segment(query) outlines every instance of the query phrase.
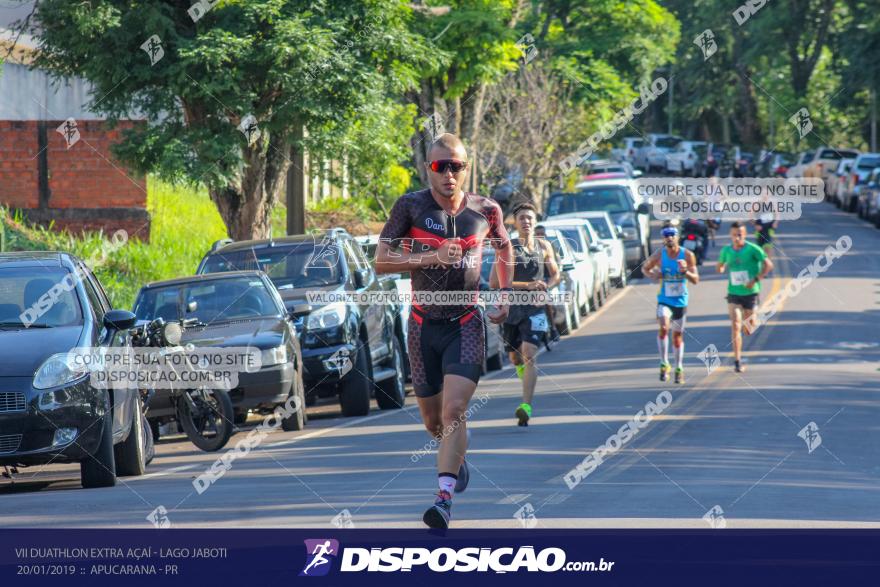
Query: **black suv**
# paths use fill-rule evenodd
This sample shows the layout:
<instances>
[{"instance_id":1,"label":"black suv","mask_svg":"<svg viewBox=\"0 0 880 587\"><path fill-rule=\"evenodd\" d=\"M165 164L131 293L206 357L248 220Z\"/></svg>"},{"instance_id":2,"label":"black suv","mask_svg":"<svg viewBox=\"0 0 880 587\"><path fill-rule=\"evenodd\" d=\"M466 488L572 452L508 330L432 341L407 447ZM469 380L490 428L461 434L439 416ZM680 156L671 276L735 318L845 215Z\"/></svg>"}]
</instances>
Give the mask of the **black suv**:
<instances>
[{"instance_id":1,"label":"black suv","mask_svg":"<svg viewBox=\"0 0 880 587\"><path fill-rule=\"evenodd\" d=\"M301 409L282 421L283 430L301 430L306 424L304 391L300 348L292 321L297 319L297 309L290 311L286 309L275 287L264 273L257 271L239 271L186 277L151 283L141 289L133 306L137 319L148 321L161 318L168 322L195 320L195 325L186 327L179 344L214 348L247 347L259 349L261 353L261 366L256 372L238 372L238 385L229 392L237 424L244 424L249 410L267 415L291 396L299 396ZM156 390L149 402L148 418L155 437L160 424L173 418L176 412L171 390Z\"/></svg>"},{"instance_id":2,"label":"black suv","mask_svg":"<svg viewBox=\"0 0 880 587\"><path fill-rule=\"evenodd\" d=\"M367 303L363 300L343 300L325 304L311 304L310 312L295 322L302 348L307 405L311 405L319 398L338 395L343 416L360 416L369 413L371 396L375 396L380 409L401 408L405 401L404 335L398 307L390 303ZM253 269L264 270L277 288L288 310L307 303L309 294L378 294L386 290L357 241L343 229L332 229L320 235L300 235L274 239L216 243L200 264L198 273Z\"/></svg>"},{"instance_id":3,"label":"black suv","mask_svg":"<svg viewBox=\"0 0 880 587\"><path fill-rule=\"evenodd\" d=\"M0 418L0 466L16 467L52 463L80 462L82 485L87 488L114 486L118 476L143 474L152 443L142 415L141 401L137 390L112 390L95 387L83 354L70 352L76 349L98 349L127 344L127 330L135 324L135 317L125 310L113 310L101 285L85 264L73 255L56 252L21 252L0 254Z\"/></svg>"}]
</instances>

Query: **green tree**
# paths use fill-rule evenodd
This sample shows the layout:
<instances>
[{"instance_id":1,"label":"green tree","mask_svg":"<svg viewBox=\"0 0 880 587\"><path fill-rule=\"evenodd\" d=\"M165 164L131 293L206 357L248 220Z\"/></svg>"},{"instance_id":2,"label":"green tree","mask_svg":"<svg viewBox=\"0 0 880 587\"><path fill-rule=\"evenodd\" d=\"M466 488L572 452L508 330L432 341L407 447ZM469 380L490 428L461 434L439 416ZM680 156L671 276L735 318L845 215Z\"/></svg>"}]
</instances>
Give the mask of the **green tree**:
<instances>
[{"instance_id":1,"label":"green tree","mask_svg":"<svg viewBox=\"0 0 880 587\"><path fill-rule=\"evenodd\" d=\"M416 84L425 49L421 39L409 30L410 9L397 0L228 0L199 2L195 22L188 2L150 0L134 3L121 0L41 0L36 11L36 31L43 41L36 65L62 76L83 76L95 86L91 108L114 121L139 112L148 122L127 133L114 154L135 169L178 181L205 183L233 239L269 237L271 208L278 201L290 163L290 145L327 158L339 155L363 112L387 107L390 99ZM161 47L162 59L154 60L142 46L152 38Z\"/></svg>"}]
</instances>

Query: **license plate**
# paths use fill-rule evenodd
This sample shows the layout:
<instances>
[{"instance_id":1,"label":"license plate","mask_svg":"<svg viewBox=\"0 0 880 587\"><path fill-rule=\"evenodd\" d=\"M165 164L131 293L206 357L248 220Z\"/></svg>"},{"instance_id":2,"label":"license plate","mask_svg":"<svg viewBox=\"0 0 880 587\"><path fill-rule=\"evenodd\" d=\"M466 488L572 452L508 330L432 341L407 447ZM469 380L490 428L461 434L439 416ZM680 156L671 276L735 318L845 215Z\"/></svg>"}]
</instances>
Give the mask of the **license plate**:
<instances>
[{"instance_id":1,"label":"license plate","mask_svg":"<svg viewBox=\"0 0 880 587\"><path fill-rule=\"evenodd\" d=\"M683 245L685 249L692 251L696 251L697 245L696 241L689 240L685 240Z\"/></svg>"}]
</instances>

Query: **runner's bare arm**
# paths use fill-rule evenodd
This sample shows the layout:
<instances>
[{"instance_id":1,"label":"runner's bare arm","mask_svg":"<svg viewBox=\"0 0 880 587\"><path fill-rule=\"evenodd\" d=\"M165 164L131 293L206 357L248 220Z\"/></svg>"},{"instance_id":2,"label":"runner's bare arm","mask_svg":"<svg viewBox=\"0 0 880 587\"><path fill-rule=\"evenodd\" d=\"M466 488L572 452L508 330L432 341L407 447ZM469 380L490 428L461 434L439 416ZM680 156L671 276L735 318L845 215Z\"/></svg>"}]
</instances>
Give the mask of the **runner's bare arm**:
<instances>
[{"instance_id":1,"label":"runner's bare arm","mask_svg":"<svg viewBox=\"0 0 880 587\"><path fill-rule=\"evenodd\" d=\"M654 273L654 269L659 265L660 261L661 249L657 249L645 262L642 267L642 271L644 275L648 276L656 281L658 276Z\"/></svg>"},{"instance_id":2,"label":"runner's bare arm","mask_svg":"<svg viewBox=\"0 0 880 587\"><path fill-rule=\"evenodd\" d=\"M695 285L699 283L699 275L696 262L696 258L693 252L686 250L687 270L684 275L689 282Z\"/></svg>"},{"instance_id":3,"label":"runner's bare arm","mask_svg":"<svg viewBox=\"0 0 880 587\"><path fill-rule=\"evenodd\" d=\"M561 280L561 275L558 267L556 261L552 246L549 242L541 240L539 242L543 248L544 252L545 266L548 270L548 278L546 281L546 285L548 290L559 284Z\"/></svg>"}]
</instances>

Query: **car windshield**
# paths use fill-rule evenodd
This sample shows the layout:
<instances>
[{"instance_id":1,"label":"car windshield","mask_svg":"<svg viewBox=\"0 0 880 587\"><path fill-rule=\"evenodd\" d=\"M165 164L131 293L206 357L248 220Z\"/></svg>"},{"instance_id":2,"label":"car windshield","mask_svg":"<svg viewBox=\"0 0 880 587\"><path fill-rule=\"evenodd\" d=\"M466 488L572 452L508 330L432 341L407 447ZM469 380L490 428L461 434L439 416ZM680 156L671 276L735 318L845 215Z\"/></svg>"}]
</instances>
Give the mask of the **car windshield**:
<instances>
[{"instance_id":1,"label":"car windshield","mask_svg":"<svg viewBox=\"0 0 880 587\"><path fill-rule=\"evenodd\" d=\"M560 232L571 250L576 253L583 253L584 249L579 230L573 226L571 227L556 227L559 232Z\"/></svg>"},{"instance_id":2,"label":"car windshield","mask_svg":"<svg viewBox=\"0 0 880 587\"><path fill-rule=\"evenodd\" d=\"M672 148L676 146L681 141L681 137L663 137L655 139L655 146L662 148Z\"/></svg>"},{"instance_id":3,"label":"car windshield","mask_svg":"<svg viewBox=\"0 0 880 587\"><path fill-rule=\"evenodd\" d=\"M873 169L876 167L880 166L880 156L876 156L872 157L864 157L860 159L858 165L858 169L867 170Z\"/></svg>"},{"instance_id":4,"label":"car windshield","mask_svg":"<svg viewBox=\"0 0 880 587\"><path fill-rule=\"evenodd\" d=\"M620 165L607 165L603 166L598 166L590 167L589 174L608 173L625 173L626 171L624 167Z\"/></svg>"},{"instance_id":5,"label":"car windshield","mask_svg":"<svg viewBox=\"0 0 880 587\"><path fill-rule=\"evenodd\" d=\"M724 156L731 148L729 145L717 144L712 146L712 152L714 157Z\"/></svg>"},{"instance_id":6,"label":"car windshield","mask_svg":"<svg viewBox=\"0 0 880 587\"><path fill-rule=\"evenodd\" d=\"M596 231L601 239L612 239L614 238L610 227L605 218L588 218L588 221L593 229Z\"/></svg>"},{"instance_id":7,"label":"car windshield","mask_svg":"<svg viewBox=\"0 0 880 587\"><path fill-rule=\"evenodd\" d=\"M21 326L42 327L40 328L80 325L83 323L82 308L75 285L78 280L74 274L61 267L10 267L0 269L0 324L4 328Z\"/></svg>"},{"instance_id":8,"label":"car windshield","mask_svg":"<svg viewBox=\"0 0 880 587\"><path fill-rule=\"evenodd\" d=\"M559 261L563 262L567 260L566 250L563 248L562 243L559 237L556 233L552 233L548 235L547 234L546 238L553 248Z\"/></svg>"},{"instance_id":9,"label":"car windshield","mask_svg":"<svg viewBox=\"0 0 880 587\"><path fill-rule=\"evenodd\" d=\"M802 161L802 163L807 163L813 160L815 154L811 152L809 153L804 154Z\"/></svg>"},{"instance_id":10,"label":"car windshield","mask_svg":"<svg viewBox=\"0 0 880 587\"><path fill-rule=\"evenodd\" d=\"M708 151L708 146L704 145L698 145L694 146L693 150L698 156L705 157Z\"/></svg>"},{"instance_id":11,"label":"car windshield","mask_svg":"<svg viewBox=\"0 0 880 587\"><path fill-rule=\"evenodd\" d=\"M825 149L819 154L819 159L832 160L838 160L848 158L854 158L858 154L847 151L837 151L833 149Z\"/></svg>"},{"instance_id":12,"label":"car windshield","mask_svg":"<svg viewBox=\"0 0 880 587\"><path fill-rule=\"evenodd\" d=\"M208 257L201 272L208 273L238 270L261 270L267 273L270 278L279 290L315 286L335 285L341 283L343 279L342 261L337 244L318 241L304 241L297 244L274 247L267 249L249 249L225 253L220 251Z\"/></svg>"},{"instance_id":13,"label":"car windshield","mask_svg":"<svg viewBox=\"0 0 880 587\"><path fill-rule=\"evenodd\" d=\"M259 317L279 316L281 311L276 300L263 281L257 275L224 279L203 280L160 287L146 288L139 294L134 311L138 319L149 320L161 317L167 321L196 318L205 324ZM189 307L194 303L195 308Z\"/></svg>"},{"instance_id":14,"label":"car windshield","mask_svg":"<svg viewBox=\"0 0 880 587\"><path fill-rule=\"evenodd\" d=\"M548 216L552 216L567 213L593 211L606 211L613 215L633 211L633 206L625 187L609 186L597 188L587 188L575 194L556 194L551 196L548 206Z\"/></svg>"}]
</instances>

